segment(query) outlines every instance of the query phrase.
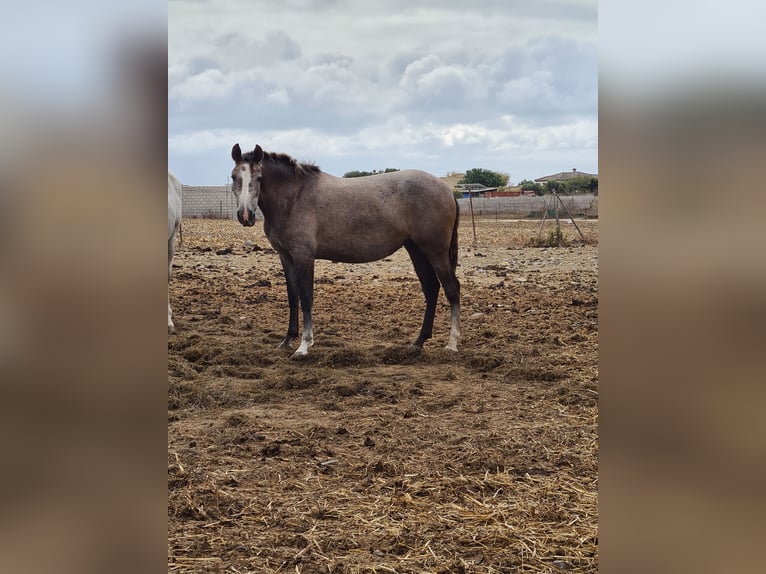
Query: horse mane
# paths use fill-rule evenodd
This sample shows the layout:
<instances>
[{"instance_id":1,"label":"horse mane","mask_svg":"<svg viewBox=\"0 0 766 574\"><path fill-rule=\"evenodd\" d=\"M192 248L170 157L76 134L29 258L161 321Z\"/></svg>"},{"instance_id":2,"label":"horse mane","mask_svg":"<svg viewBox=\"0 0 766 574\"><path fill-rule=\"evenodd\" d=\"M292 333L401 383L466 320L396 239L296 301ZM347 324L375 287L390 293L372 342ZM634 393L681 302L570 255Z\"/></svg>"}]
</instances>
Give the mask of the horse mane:
<instances>
[{"instance_id":1,"label":"horse mane","mask_svg":"<svg viewBox=\"0 0 766 574\"><path fill-rule=\"evenodd\" d=\"M264 152L263 162L268 162L287 169L291 173L295 175L309 175L321 173L320 167L314 164L304 163L299 162L290 156L284 153L268 152ZM242 155L242 160L252 162L254 158L254 152L250 151Z\"/></svg>"}]
</instances>

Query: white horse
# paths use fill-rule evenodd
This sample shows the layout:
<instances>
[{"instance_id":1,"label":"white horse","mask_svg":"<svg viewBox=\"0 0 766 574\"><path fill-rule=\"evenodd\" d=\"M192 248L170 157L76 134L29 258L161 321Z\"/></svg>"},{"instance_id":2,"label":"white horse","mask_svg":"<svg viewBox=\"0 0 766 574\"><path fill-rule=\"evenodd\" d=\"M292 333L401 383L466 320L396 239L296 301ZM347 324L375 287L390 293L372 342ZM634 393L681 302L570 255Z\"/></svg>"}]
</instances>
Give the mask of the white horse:
<instances>
[{"instance_id":1,"label":"white horse","mask_svg":"<svg viewBox=\"0 0 766 574\"><path fill-rule=\"evenodd\" d=\"M176 233L179 229L181 224L182 206L182 195L181 184L177 178L168 170L168 283L170 280L172 265L172 261L174 254ZM169 292L168 294L168 333L173 333L175 329L172 319L172 312L169 300Z\"/></svg>"}]
</instances>

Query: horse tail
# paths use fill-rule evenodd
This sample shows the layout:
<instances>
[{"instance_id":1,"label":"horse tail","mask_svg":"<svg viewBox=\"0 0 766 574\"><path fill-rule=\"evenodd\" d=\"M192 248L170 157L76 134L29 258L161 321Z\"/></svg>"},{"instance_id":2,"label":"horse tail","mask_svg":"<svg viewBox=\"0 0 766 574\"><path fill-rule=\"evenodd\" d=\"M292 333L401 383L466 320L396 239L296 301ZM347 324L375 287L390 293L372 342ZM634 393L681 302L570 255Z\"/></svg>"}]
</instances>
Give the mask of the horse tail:
<instances>
[{"instance_id":1,"label":"horse tail","mask_svg":"<svg viewBox=\"0 0 766 574\"><path fill-rule=\"evenodd\" d=\"M449 247L449 257L452 269L454 274L458 261L458 228L460 216L460 208L456 198L455 199L455 204L456 210L455 221L453 227L451 241Z\"/></svg>"}]
</instances>

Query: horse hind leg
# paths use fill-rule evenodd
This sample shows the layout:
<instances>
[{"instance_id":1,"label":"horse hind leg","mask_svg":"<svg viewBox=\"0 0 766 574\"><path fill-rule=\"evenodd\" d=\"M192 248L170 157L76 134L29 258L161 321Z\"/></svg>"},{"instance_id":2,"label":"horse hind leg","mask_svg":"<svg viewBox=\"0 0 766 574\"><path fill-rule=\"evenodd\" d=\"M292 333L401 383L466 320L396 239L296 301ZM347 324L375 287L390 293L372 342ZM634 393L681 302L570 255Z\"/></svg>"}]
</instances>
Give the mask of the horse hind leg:
<instances>
[{"instance_id":1,"label":"horse hind leg","mask_svg":"<svg viewBox=\"0 0 766 574\"><path fill-rule=\"evenodd\" d=\"M297 280L297 286L303 317L303 330L300 344L297 350L293 354L291 358L296 359L306 356L310 347L314 345L312 311L313 305L314 260L311 259L295 266L295 277Z\"/></svg>"},{"instance_id":2,"label":"horse hind leg","mask_svg":"<svg viewBox=\"0 0 766 574\"><path fill-rule=\"evenodd\" d=\"M434 270L444 289L445 294L450 304L451 316L451 324L449 342L445 348L452 351L458 351L457 347L461 337L460 310L460 284L446 254L443 258L439 258L434 266Z\"/></svg>"},{"instance_id":3,"label":"horse hind leg","mask_svg":"<svg viewBox=\"0 0 766 574\"><path fill-rule=\"evenodd\" d=\"M432 337L433 326L438 299L439 287L439 281L433 267L428 259L414 243L408 242L405 247L413 263L414 268L420 282L426 301L426 305L423 322L419 336L413 344L418 347L422 347L425 341Z\"/></svg>"}]
</instances>

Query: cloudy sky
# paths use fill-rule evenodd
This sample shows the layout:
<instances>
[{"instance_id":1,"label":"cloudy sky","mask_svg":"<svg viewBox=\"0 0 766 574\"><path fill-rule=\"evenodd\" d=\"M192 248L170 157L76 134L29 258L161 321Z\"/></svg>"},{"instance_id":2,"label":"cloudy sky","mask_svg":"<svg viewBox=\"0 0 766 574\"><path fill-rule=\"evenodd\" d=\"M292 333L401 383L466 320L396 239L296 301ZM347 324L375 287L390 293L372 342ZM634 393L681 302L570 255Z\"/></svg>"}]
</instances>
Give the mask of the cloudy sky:
<instances>
[{"instance_id":1,"label":"cloudy sky","mask_svg":"<svg viewBox=\"0 0 766 574\"><path fill-rule=\"evenodd\" d=\"M510 173L512 183L574 168L591 173L598 173L598 115L597 0L585 0L385 0L170 0L168 5L169 85L169 166L184 183L203 185L225 184L231 168L230 149L237 141L247 150L260 143L266 150L284 152L333 174L390 167L422 169L438 175L479 167Z\"/></svg>"}]
</instances>

